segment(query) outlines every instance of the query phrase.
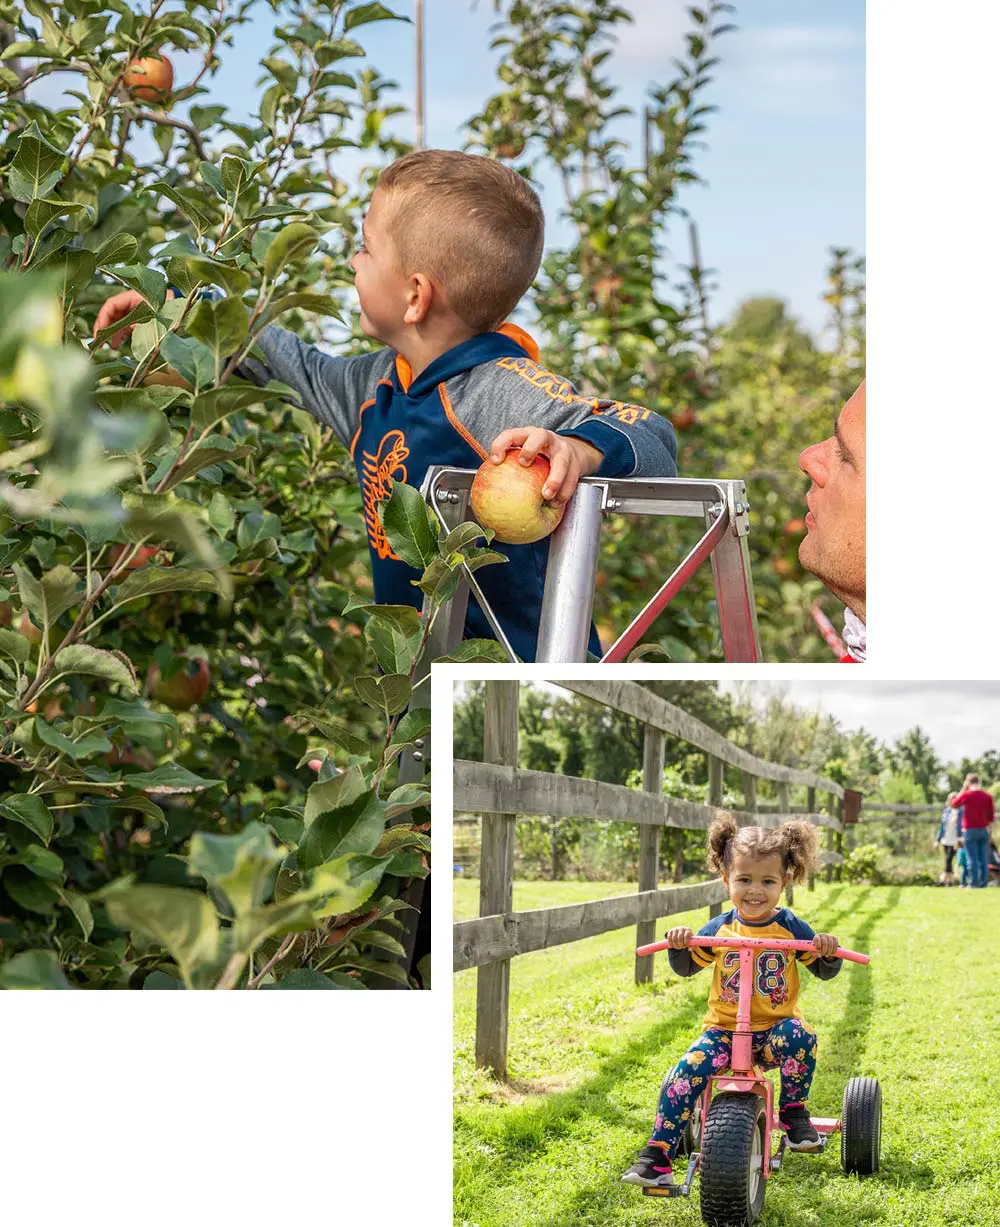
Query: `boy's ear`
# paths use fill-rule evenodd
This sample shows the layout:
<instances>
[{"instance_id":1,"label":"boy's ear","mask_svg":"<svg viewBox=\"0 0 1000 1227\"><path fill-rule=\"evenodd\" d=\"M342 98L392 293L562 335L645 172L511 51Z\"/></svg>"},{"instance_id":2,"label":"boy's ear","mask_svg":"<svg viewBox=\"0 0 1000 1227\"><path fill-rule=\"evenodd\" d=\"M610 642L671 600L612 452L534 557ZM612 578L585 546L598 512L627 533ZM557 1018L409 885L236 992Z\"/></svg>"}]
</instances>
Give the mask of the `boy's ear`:
<instances>
[{"instance_id":1,"label":"boy's ear","mask_svg":"<svg viewBox=\"0 0 1000 1227\"><path fill-rule=\"evenodd\" d=\"M404 315L404 323L417 325L425 320L433 300L434 290L430 280L424 273L415 273L409 278L406 295L406 307Z\"/></svg>"}]
</instances>

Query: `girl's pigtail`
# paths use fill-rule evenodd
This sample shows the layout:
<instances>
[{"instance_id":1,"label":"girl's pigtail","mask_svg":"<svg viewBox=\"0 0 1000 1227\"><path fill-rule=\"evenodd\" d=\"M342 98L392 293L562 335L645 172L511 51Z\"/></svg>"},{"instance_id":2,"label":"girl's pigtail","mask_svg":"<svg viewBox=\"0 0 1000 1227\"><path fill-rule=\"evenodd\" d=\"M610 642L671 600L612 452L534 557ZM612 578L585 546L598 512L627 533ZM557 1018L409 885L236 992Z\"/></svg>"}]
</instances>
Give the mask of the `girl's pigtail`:
<instances>
[{"instance_id":1,"label":"girl's pigtail","mask_svg":"<svg viewBox=\"0 0 1000 1227\"><path fill-rule=\"evenodd\" d=\"M708 848L707 861L709 869L714 872L720 872L728 867L728 855L731 843L736 834L738 828L735 820L731 814L725 813L714 821L711 825L708 832Z\"/></svg>"},{"instance_id":2,"label":"girl's pigtail","mask_svg":"<svg viewBox=\"0 0 1000 1227\"><path fill-rule=\"evenodd\" d=\"M818 839L816 829L806 821L794 820L781 825L784 869L790 875L792 884L805 881L816 859Z\"/></svg>"}]
</instances>

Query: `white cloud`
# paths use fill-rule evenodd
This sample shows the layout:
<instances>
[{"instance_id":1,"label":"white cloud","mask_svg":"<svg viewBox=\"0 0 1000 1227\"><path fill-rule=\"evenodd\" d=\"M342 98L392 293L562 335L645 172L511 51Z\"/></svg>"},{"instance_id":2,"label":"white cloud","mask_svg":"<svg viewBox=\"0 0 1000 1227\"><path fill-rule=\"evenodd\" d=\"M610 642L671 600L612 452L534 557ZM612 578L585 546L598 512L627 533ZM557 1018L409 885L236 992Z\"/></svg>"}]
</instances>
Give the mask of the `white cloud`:
<instances>
[{"instance_id":1,"label":"white cloud","mask_svg":"<svg viewBox=\"0 0 1000 1227\"><path fill-rule=\"evenodd\" d=\"M836 100L838 89L857 82L859 68L858 51L864 47L864 31L843 27L781 25L743 29L732 36L724 53L727 61L753 91L758 103L779 104L783 108L826 105ZM861 69L863 90L863 59Z\"/></svg>"}]
</instances>

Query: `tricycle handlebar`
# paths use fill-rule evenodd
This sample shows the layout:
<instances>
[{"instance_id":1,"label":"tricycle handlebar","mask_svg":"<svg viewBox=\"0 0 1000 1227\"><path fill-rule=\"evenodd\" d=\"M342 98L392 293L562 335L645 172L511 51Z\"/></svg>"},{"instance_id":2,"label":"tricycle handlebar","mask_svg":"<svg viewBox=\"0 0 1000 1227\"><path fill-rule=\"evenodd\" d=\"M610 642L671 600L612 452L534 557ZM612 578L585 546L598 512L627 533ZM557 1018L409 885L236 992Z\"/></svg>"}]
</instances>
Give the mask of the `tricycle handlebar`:
<instances>
[{"instance_id":1,"label":"tricycle handlebar","mask_svg":"<svg viewBox=\"0 0 1000 1227\"><path fill-rule=\"evenodd\" d=\"M817 952L812 940L803 940L760 938L693 936L689 941L689 945L702 947L784 949L810 951ZM866 965L870 956L842 948L837 948L834 957ZM635 953L640 956L650 955L656 952L671 948L666 940L638 947Z\"/></svg>"}]
</instances>

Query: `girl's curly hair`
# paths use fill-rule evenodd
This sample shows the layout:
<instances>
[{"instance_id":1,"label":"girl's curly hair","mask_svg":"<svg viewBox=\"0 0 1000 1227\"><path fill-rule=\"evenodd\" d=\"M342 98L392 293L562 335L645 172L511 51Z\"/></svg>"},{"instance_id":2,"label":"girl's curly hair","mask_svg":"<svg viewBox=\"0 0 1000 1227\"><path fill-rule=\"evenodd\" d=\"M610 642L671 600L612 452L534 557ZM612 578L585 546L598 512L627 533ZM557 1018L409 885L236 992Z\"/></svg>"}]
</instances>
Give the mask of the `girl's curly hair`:
<instances>
[{"instance_id":1,"label":"girl's curly hair","mask_svg":"<svg viewBox=\"0 0 1000 1227\"><path fill-rule=\"evenodd\" d=\"M729 872L736 852L758 859L780 854L783 874L789 874L792 884L805 881L816 859L818 839L815 827L802 820L788 821L779 828L764 828L757 826L738 827L732 814L725 814L714 821L708 831L708 867L715 872Z\"/></svg>"}]
</instances>

